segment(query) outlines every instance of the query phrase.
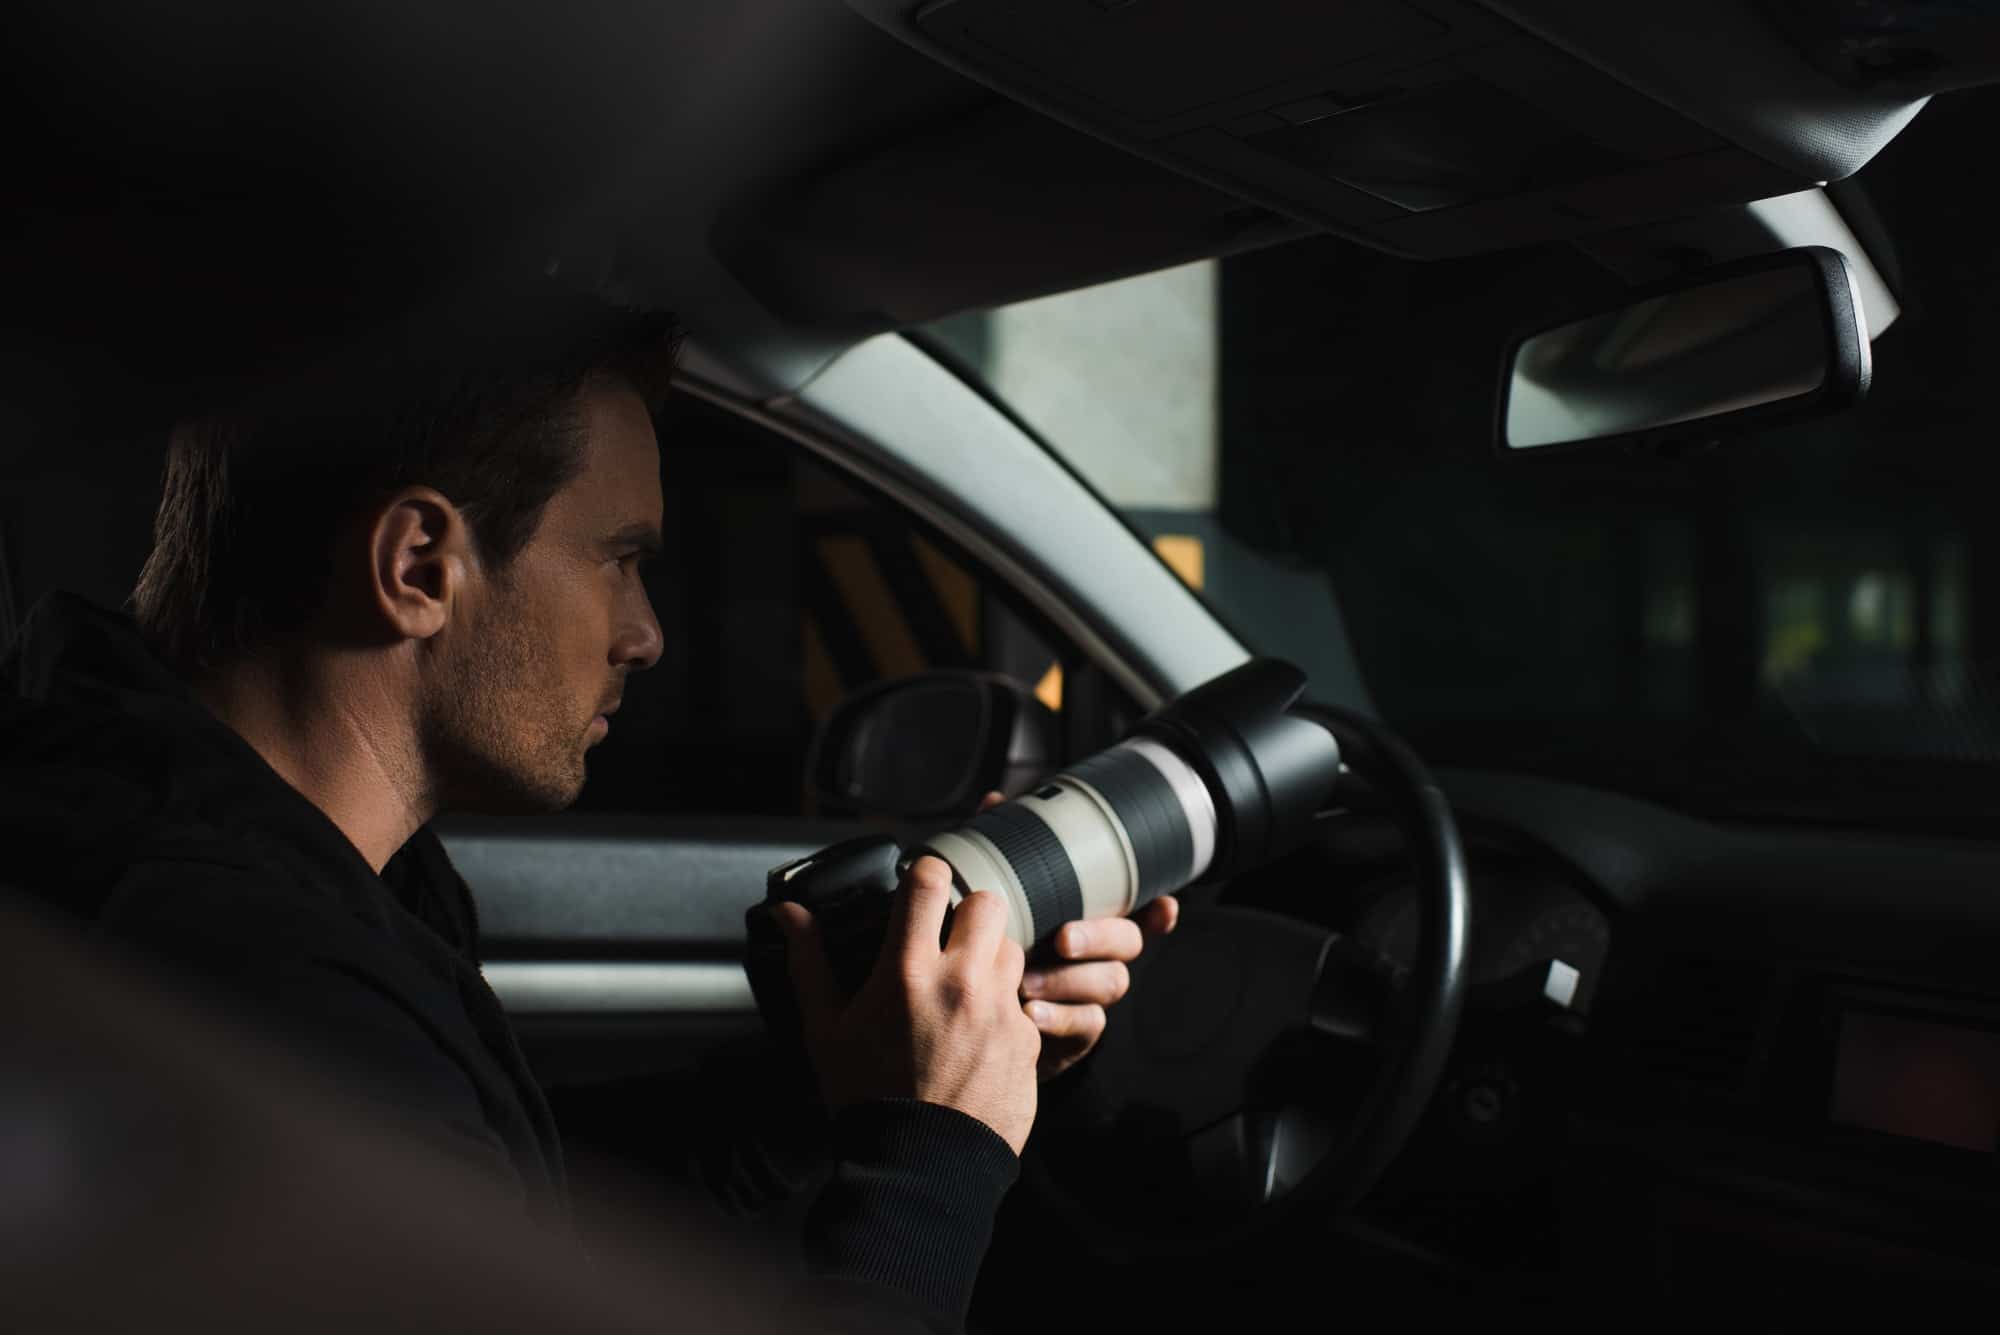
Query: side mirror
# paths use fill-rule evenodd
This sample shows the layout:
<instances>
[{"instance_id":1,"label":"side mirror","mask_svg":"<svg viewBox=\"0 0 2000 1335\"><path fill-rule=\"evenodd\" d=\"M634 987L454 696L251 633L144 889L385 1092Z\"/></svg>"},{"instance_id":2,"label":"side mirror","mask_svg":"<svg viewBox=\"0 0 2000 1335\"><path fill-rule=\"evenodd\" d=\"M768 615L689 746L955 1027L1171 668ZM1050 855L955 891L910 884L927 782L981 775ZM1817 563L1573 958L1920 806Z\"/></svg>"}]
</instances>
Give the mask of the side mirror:
<instances>
[{"instance_id":1,"label":"side mirror","mask_svg":"<svg viewBox=\"0 0 2000 1335\"><path fill-rule=\"evenodd\" d=\"M1841 252L1825 247L1801 247L1681 276L1630 294L1609 308L1516 337L1503 362L1497 428L1502 453L1616 443L1660 444L1696 436L1711 438L1839 412L1863 396L1870 374L1869 345L1857 290Z\"/></svg>"},{"instance_id":2,"label":"side mirror","mask_svg":"<svg viewBox=\"0 0 2000 1335\"><path fill-rule=\"evenodd\" d=\"M969 815L987 791L1014 792L1060 765L1060 719L1023 684L1003 674L965 670L941 670L877 683L844 699L819 727L808 758L808 779L823 810L908 821Z\"/></svg>"}]
</instances>

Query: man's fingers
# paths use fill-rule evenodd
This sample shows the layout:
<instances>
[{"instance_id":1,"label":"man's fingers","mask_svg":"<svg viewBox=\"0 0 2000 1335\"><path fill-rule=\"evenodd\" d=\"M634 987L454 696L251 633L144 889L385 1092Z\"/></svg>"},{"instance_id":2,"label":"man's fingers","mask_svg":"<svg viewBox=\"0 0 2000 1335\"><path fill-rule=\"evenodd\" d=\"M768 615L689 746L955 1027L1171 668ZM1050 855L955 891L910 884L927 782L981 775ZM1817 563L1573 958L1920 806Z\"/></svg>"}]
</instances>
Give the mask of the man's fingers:
<instances>
[{"instance_id":1,"label":"man's fingers","mask_svg":"<svg viewBox=\"0 0 2000 1335\"><path fill-rule=\"evenodd\" d=\"M1073 921L1063 925L1057 932L1055 940L1058 955L1071 960L1111 960L1130 961L1138 957L1143 947L1143 934L1138 923L1125 917Z\"/></svg>"},{"instance_id":2,"label":"man's fingers","mask_svg":"<svg viewBox=\"0 0 2000 1335\"><path fill-rule=\"evenodd\" d=\"M1106 1013L1103 1007L1095 1004L1063 1004L1044 1001L1034 1001L1027 1004L1028 1014L1046 1039L1056 1039L1091 1046L1102 1036L1106 1023Z\"/></svg>"},{"instance_id":3,"label":"man's fingers","mask_svg":"<svg viewBox=\"0 0 2000 1335\"><path fill-rule=\"evenodd\" d=\"M990 892L974 892L962 900L956 909L947 951L962 958L972 967L983 967L991 963L1006 932L1007 914L1005 902L999 894Z\"/></svg>"},{"instance_id":4,"label":"man's fingers","mask_svg":"<svg viewBox=\"0 0 2000 1335\"><path fill-rule=\"evenodd\" d=\"M892 911L890 933L905 961L915 962L935 960L939 952L938 944L950 898L952 879L949 865L932 855L917 858L905 876L903 891Z\"/></svg>"},{"instance_id":5,"label":"man's fingers","mask_svg":"<svg viewBox=\"0 0 2000 1335\"><path fill-rule=\"evenodd\" d=\"M836 1013L842 1004L842 997L833 975L812 916L802 905L786 902L775 906L774 913L786 939L787 964L794 990L799 1000L802 1016L809 1024Z\"/></svg>"},{"instance_id":6,"label":"man's fingers","mask_svg":"<svg viewBox=\"0 0 2000 1335\"><path fill-rule=\"evenodd\" d=\"M988 791L981 800L978 807L980 813L988 810L1004 801L1004 795L997 791Z\"/></svg>"},{"instance_id":7,"label":"man's fingers","mask_svg":"<svg viewBox=\"0 0 2000 1335\"><path fill-rule=\"evenodd\" d=\"M1165 935L1174 930L1179 918L1179 904L1176 898L1170 895L1157 897L1132 917L1146 935Z\"/></svg>"},{"instance_id":8,"label":"man's fingers","mask_svg":"<svg viewBox=\"0 0 2000 1335\"><path fill-rule=\"evenodd\" d=\"M1130 975L1125 964L1115 961L1102 961L1031 970L1024 975L1022 989L1025 998L1064 1003L1110 1006L1122 999L1129 989Z\"/></svg>"}]
</instances>

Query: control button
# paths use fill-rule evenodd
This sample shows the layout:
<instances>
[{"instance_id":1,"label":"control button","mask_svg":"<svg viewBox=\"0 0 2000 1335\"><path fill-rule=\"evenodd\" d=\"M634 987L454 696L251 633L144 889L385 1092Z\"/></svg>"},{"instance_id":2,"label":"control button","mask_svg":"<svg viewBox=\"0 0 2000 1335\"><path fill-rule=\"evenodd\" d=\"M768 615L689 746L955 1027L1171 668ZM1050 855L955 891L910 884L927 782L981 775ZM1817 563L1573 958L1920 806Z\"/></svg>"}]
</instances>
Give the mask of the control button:
<instances>
[{"instance_id":1,"label":"control button","mask_svg":"<svg viewBox=\"0 0 2000 1335\"><path fill-rule=\"evenodd\" d=\"M1482 1083L1471 1087L1464 1092L1462 1099L1464 1114L1469 1122L1483 1126L1497 1123L1505 1111L1503 1095L1492 1085Z\"/></svg>"},{"instance_id":2,"label":"control button","mask_svg":"<svg viewBox=\"0 0 2000 1335\"><path fill-rule=\"evenodd\" d=\"M1542 994L1549 1000L1566 1010L1571 1007L1575 999L1581 976L1578 970L1560 959L1550 960Z\"/></svg>"},{"instance_id":3,"label":"control button","mask_svg":"<svg viewBox=\"0 0 2000 1335\"><path fill-rule=\"evenodd\" d=\"M1518 1128L1522 1112L1522 1092L1520 1084L1505 1061L1494 1061L1479 1064L1466 1070L1448 1085L1445 1095L1449 1123L1460 1140L1474 1145L1494 1145L1508 1140Z\"/></svg>"}]
</instances>

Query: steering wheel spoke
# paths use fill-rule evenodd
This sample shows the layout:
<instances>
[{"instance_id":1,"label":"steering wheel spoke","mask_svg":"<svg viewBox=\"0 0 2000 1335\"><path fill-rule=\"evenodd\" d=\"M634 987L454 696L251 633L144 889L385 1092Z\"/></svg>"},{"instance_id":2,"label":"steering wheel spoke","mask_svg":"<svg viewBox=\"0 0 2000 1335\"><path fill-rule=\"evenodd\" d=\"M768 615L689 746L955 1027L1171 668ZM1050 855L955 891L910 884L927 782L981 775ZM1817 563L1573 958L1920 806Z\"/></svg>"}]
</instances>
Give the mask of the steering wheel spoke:
<instances>
[{"instance_id":1,"label":"steering wheel spoke","mask_svg":"<svg viewBox=\"0 0 2000 1335\"><path fill-rule=\"evenodd\" d=\"M1275 1108L1239 1111L1188 1138L1188 1159L1192 1180L1205 1197L1215 1205L1235 1211L1275 1201L1296 1187L1343 1140L1351 1120L1301 1102Z\"/></svg>"},{"instance_id":2,"label":"steering wheel spoke","mask_svg":"<svg viewBox=\"0 0 2000 1335\"><path fill-rule=\"evenodd\" d=\"M1266 1116L1267 1134L1258 1141L1263 1152L1261 1202L1272 1202L1292 1190L1343 1140L1350 1122L1304 1104L1289 1104Z\"/></svg>"},{"instance_id":3,"label":"steering wheel spoke","mask_svg":"<svg viewBox=\"0 0 2000 1335\"><path fill-rule=\"evenodd\" d=\"M1345 938L1334 938L1323 957L1308 1008L1307 1022L1314 1032L1338 1040L1373 1048L1389 1040L1396 979L1390 966Z\"/></svg>"}]
</instances>

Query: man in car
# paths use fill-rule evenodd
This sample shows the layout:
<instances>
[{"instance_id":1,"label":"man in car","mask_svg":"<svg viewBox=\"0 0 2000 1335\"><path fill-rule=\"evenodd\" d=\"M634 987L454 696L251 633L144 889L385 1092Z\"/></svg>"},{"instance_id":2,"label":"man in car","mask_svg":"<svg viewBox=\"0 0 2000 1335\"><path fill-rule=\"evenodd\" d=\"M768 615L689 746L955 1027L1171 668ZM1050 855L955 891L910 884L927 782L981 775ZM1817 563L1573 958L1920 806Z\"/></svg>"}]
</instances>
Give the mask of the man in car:
<instances>
[{"instance_id":1,"label":"man in car","mask_svg":"<svg viewBox=\"0 0 2000 1335\"><path fill-rule=\"evenodd\" d=\"M638 567L660 544L661 468L647 405L664 387L673 341L661 322L615 317L594 302L517 293L431 313L175 431L151 554L125 616L55 594L31 616L6 666L13 693L0 717L7 835L21 883L39 887L112 939L344 1073L391 1121L504 1181L536 1216L560 1222L567 1208L562 1157L548 1108L478 967L474 903L428 824L439 811L548 812L579 796L589 750L612 726L628 676L655 663L663 643ZM951 879L939 861L916 863L875 974L851 1001L832 987L810 916L794 905L784 924L823 1102L831 1175L806 1220L818 1300L888 1305L924 1325L958 1321L1037 1108L1037 1081L1089 1051L1141 945L1137 922L1095 922L1062 966L1026 971L994 894L968 896L940 945ZM782 1165L738 1146L722 1157L736 1176L783 1176ZM1163 899L1145 925L1169 930L1176 907Z\"/></svg>"}]
</instances>

